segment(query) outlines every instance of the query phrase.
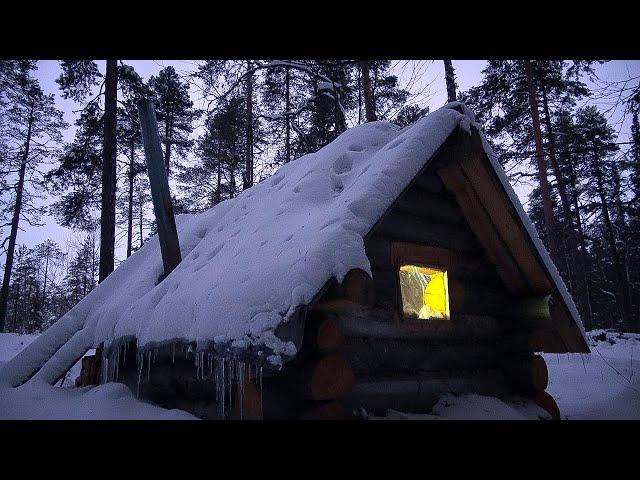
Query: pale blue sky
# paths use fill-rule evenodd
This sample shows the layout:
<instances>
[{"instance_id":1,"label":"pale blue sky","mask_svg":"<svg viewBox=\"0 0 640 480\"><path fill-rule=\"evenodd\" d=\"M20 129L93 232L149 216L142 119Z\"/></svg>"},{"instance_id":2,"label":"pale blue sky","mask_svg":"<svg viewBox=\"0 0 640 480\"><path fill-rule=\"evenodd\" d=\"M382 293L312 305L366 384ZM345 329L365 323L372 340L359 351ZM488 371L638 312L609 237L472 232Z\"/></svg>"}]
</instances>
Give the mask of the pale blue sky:
<instances>
[{"instance_id":1,"label":"pale blue sky","mask_svg":"<svg viewBox=\"0 0 640 480\"><path fill-rule=\"evenodd\" d=\"M423 106L428 106L433 110L446 103L446 94L442 61L393 61L395 71L403 85L411 84L411 91L420 92L413 101ZM51 218L45 217L46 227L32 227L22 224L23 231L19 232L17 243L32 246L50 238L56 241L65 247L77 237L71 230L61 227ZM37 75L44 90L55 94L58 108L64 112L65 119L70 125L75 120L79 106L70 100L65 100L61 97L55 80L60 72L58 61L39 61ZM179 60L123 60L130 65L146 80L152 75L156 74L165 66L172 65L180 73L186 73L194 69L195 61ZM453 60L459 88L462 92L479 83L481 79L481 71L487 62L481 60ZM613 61L597 67L597 73L603 80L620 80L634 76L640 75L640 61ZM627 141L629 134L629 122L621 122L621 111L611 111L607 113L619 133L618 141ZM117 261L122 261L125 256L126 240L120 235L116 250ZM193 88L190 94L196 106L204 106ZM516 190L524 204L528 190L521 187ZM74 128L65 132L65 141L73 140ZM609 108L604 100L595 103L604 111ZM104 61L97 61L100 70L104 73Z\"/></svg>"}]
</instances>

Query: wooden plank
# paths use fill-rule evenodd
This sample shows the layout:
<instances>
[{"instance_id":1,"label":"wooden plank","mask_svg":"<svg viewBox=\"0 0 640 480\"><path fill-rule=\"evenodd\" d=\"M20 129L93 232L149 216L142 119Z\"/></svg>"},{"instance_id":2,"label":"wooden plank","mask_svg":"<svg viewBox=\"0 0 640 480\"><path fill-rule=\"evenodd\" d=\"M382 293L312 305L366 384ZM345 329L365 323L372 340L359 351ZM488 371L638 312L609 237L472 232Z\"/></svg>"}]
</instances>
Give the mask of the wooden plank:
<instances>
[{"instance_id":1,"label":"wooden plank","mask_svg":"<svg viewBox=\"0 0 640 480\"><path fill-rule=\"evenodd\" d=\"M491 219L499 235L511 253L518 266L537 295L543 295L551 293L552 288L543 268L529 246L528 235L523 229L515 211L509 199L498 185L494 174L488 170L485 156L479 144L479 138L472 138L467 135L462 135L464 146L458 157L458 161L462 170Z\"/></svg>"},{"instance_id":2,"label":"wooden plank","mask_svg":"<svg viewBox=\"0 0 640 480\"><path fill-rule=\"evenodd\" d=\"M499 343L489 342L478 343L474 342L450 345L445 343L416 340L383 339L350 337L338 350L348 361L351 365L356 377L365 377L379 375L392 375L433 371L462 370L485 370L491 368L499 368L502 364L503 354Z\"/></svg>"},{"instance_id":3,"label":"wooden plank","mask_svg":"<svg viewBox=\"0 0 640 480\"><path fill-rule=\"evenodd\" d=\"M481 201L466 178L457 162L452 162L438 170L438 174L449 190L453 192L472 230L484 247L489 258L495 265L499 266L498 273L501 277L507 289L513 294L526 294L529 290L529 286L496 230L487 212L483 209Z\"/></svg>"},{"instance_id":4,"label":"wooden plank","mask_svg":"<svg viewBox=\"0 0 640 480\"><path fill-rule=\"evenodd\" d=\"M403 212L393 210L387 215L377 228L376 234L400 241L450 248L458 251L469 252L478 251L478 244L470 231L463 225L449 225L432 221Z\"/></svg>"},{"instance_id":5,"label":"wooden plank","mask_svg":"<svg viewBox=\"0 0 640 480\"><path fill-rule=\"evenodd\" d=\"M458 394L471 393L494 396L498 396L506 394L508 390L500 371L496 369L472 374L446 372L441 375L427 375L403 377L395 376L391 378L379 377L367 379L361 379L355 384L351 393L342 399L342 403L353 408L364 407L368 412L383 413L388 409L417 413L429 412L444 392Z\"/></svg>"},{"instance_id":6,"label":"wooden plank","mask_svg":"<svg viewBox=\"0 0 640 480\"><path fill-rule=\"evenodd\" d=\"M478 339L494 339L498 337L501 331L499 321L493 317L470 315L454 315L451 320L431 320L401 321L395 312L379 308L373 308L366 310L358 310L344 311L334 319L346 337L355 337L389 339L419 339L464 341L469 338Z\"/></svg>"},{"instance_id":7,"label":"wooden plank","mask_svg":"<svg viewBox=\"0 0 640 480\"><path fill-rule=\"evenodd\" d=\"M462 213L456 203L447 199L443 194L436 194L428 192L415 188L411 188L402 195L398 200L396 206L397 210L409 213L416 216L425 218L432 221L455 225L463 222L464 220Z\"/></svg>"}]
</instances>

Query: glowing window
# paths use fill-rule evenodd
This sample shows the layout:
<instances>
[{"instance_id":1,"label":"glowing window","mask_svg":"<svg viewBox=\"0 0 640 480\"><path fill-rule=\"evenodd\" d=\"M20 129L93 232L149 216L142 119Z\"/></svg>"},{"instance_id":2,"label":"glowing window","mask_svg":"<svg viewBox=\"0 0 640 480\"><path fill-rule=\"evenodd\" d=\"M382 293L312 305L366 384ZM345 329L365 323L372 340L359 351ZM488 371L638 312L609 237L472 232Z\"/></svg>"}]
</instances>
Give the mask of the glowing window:
<instances>
[{"instance_id":1,"label":"glowing window","mask_svg":"<svg viewBox=\"0 0 640 480\"><path fill-rule=\"evenodd\" d=\"M447 272L436 268L410 265L400 266L399 272L403 311L405 316L421 319L450 319L448 293Z\"/></svg>"}]
</instances>

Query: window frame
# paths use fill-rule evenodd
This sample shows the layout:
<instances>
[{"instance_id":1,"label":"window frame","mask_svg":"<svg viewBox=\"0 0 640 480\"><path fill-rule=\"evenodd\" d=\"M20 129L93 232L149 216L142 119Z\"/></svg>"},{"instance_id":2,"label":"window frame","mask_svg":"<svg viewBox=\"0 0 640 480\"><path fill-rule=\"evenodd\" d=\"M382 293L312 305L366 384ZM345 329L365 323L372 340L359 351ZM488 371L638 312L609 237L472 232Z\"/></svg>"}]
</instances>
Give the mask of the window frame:
<instances>
[{"instance_id":1,"label":"window frame","mask_svg":"<svg viewBox=\"0 0 640 480\"><path fill-rule=\"evenodd\" d=\"M451 279L450 270L455 262L455 256L453 252L439 247L433 247L425 245L402 242L391 242L391 263L394 269L394 283L396 288L395 315L399 323L416 328L427 328L435 323L441 324L444 322L448 323L452 321L454 316L451 310ZM404 264L441 270L447 273L447 297L449 313L448 319L434 317L426 319L416 319L404 313L400 280L400 268Z\"/></svg>"}]
</instances>

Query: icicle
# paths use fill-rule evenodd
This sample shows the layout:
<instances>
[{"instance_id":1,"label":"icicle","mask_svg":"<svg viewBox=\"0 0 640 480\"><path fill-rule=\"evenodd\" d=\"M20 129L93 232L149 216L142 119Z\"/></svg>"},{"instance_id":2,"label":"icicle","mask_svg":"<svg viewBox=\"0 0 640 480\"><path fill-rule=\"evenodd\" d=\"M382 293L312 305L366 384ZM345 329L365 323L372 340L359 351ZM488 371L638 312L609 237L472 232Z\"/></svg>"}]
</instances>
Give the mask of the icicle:
<instances>
[{"instance_id":1,"label":"icicle","mask_svg":"<svg viewBox=\"0 0 640 480\"><path fill-rule=\"evenodd\" d=\"M151 381L150 380L150 376L151 362L152 361L151 356L152 352L150 350L148 353L148 361L147 378L147 382Z\"/></svg>"},{"instance_id":2,"label":"icicle","mask_svg":"<svg viewBox=\"0 0 640 480\"><path fill-rule=\"evenodd\" d=\"M172 346L172 363L175 363L175 343L173 343Z\"/></svg>"},{"instance_id":3,"label":"icicle","mask_svg":"<svg viewBox=\"0 0 640 480\"><path fill-rule=\"evenodd\" d=\"M136 397L139 397L140 384L141 380L143 366L144 360L143 354L139 353L137 355L137 363L138 373L137 388Z\"/></svg>"},{"instance_id":4,"label":"icicle","mask_svg":"<svg viewBox=\"0 0 640 480\"><path fill-rule=\"evenodd\" d=\"M244 363L240 363L240 372L238 376L238 380L240 383L238 402L240 405L240 420L242 420L242 416L243 412L242 409L242 405L244 402Z\"/></svg>"},{"instance_id":5,"label":"icicle","mask_svg":"<svg viewBox=\"0 0 640 480\"><path fill-rule=\"evenodd\" d=\"M222 387L221 396L221 403L220 401L221 409L221 419L225 420L225 413L224 409L225 401L225 362L224 358L222 358L221 365L221 377L222 375L221 382Z\"/></svg>"},{"instance_id":6,"label":"icicle","mask_svg":"<svg viewBox=\"0 0 640 480\"><path fill-rule=\"evenodd\" d=\"M118 381L119 366L120 354L120 345L116 350L115 362L114 367L114 381Z\"/></svg>"},{"instance_id":7,"label":"icicle","mask_svg":"<svg viewBox=\"0 0 640 480\"><path fill-rule=\"evenodd\" d=\"M261 418L263 418L263 403L262 390L263 392L262 383L263 374L262 370L262 366L260 366L259 371L259 384L260 398L261 414Z\"/></svg>"}]
</instances>

